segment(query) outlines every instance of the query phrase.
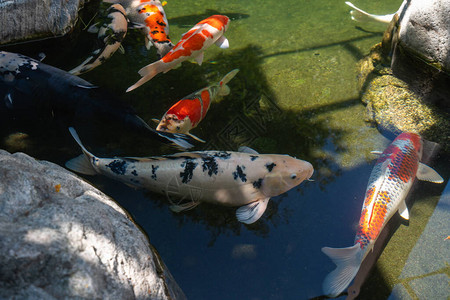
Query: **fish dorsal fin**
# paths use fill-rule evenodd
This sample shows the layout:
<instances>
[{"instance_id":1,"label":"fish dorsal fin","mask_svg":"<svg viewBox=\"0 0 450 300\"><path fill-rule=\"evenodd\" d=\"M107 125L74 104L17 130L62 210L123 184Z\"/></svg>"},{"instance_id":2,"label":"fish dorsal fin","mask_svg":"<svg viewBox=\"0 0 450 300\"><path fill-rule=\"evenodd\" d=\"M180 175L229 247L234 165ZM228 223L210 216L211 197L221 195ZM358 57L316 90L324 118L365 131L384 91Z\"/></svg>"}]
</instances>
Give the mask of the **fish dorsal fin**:
<instances>
[{"instance_id":1,"label":"fish dorsal fin","mask_svg":"<svg viewBox=\"0 0 450 300\"><path fill-rule=\"evenodd\" d=\"M270 198L264 198L259 200L238 208L236 212L236 216L238 220L239 221L246 224L251 224L257 221L262 215L265 211L267 207L268 202Z\"/></svg>"},{"instance_id":2,"label":"fish dorsal fin","mask_svg":"<svg viewBox=\"0 0 450 300\"><path fill-rule=\"evenodd\" d=\"M215 43L217 46L223 49L225 49L229 48L229 43L227 39L227 38L224 37L226 36L221 36Z\"/></svg>"},{"instance_id":3,"label":"fish dorsal fin","mask_svg":"<svg viewBox=\"0 0 450 300\"><path fill-rule=\"evenodd\" d=\"M246 153L251 154L257 154L255 155L260 154L257 151L249 147L245 146L241 146L238 148L238 152Z\"/></svg>"},{"instance_id":4,"label":"fish dorsal fin","mask_svg":"<svg viewBox=\"0 0 450 300\"><path fill-rule=\"evenodd\" d=\"M97 173L90 162L89 158L84 154L82 154L70 160L65 163L65 166L69 169L78 173L84 174L87 175L96 175Z\"/></svg>"},{"instance_id":5,"label":"fish dorsal fin","mask_svg":"<svg viewBox=\"0 0 450 300\"><path fill-rule=\"evenodd\" d=\"M409 212L407 207L406 204L405 200L402 200L400 204L399 209L398 211L401 217L406 220L409 220Z\"/></svg>"},{"instance_id":6,"label":"fish dorsal fin","mask_svg":"<svg viewBox=\"0 0 450 300\"><path fill-rule=\"evenodd\" d=\"M441 183L444 181L443 179L435 170L428 166L422 163L419 163L418 169L416 175L416 177L420 180L427 181L435 183Z\"/></svg>"},{"instance_id":7,"label":"fish dorsal fin","mask_svg":"<svg viewBox=\"0 0 450 300\"><path fill-rule=\"evenodd\" d=\"M203 61L204 56L204 52L202 51L200 52L199 53L199 54L194 57L194 58L198 65L201 65Z\"/></svg>"}]
</instances>

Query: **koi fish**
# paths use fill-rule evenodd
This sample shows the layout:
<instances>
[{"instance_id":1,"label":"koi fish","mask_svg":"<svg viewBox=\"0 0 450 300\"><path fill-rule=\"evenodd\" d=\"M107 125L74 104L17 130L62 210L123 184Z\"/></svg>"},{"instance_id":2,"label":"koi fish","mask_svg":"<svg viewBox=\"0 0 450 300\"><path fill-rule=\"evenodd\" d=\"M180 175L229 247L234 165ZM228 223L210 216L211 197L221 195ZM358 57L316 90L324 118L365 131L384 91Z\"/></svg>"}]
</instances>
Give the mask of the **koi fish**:
<instances>
[{"instance_id":1,"label":"koi fish","mask_svg":"<svg viewBox=\"0 0 450 300\"><path fill-rule=\"evenodd\" d=\"M382 152L372 152L380 155L371 173L365 196L359 223L355 239L354 246L345 248L332 248L326 247L322 248L322 252L329 256L338 267L328 275L323 282L324 293L334 297L340 294L350 283L356 275L362 262L373 247L381 231L392 216L398 211L401 217L408 220L409 214L405 201L407 195L413 183L415 176L419 179L436 183L442 183L443 179L438 173L428 166L419 162L422 156L422 141L420 135L413 133L402 133Z\"/></svg>"},{"instance_id":2,"label":"koi fish","mask_svg":"<svg viewBox=\"0 0 450 300\"><path fill-rule=\"evenodd\" d=\"M202 202L206 202L228 206L239 207L236 212L237 219L241 222L249 224L258 220L265 211L270 198L281 194L300 184L303 180L311 178L314 169L310 163L287 155L267 154L259 154L255 151L246 147L241 148L241 152L209 151L186 152L156 157L138 158L123 157L105 158L99 158L90 153L82 144L74 128L70 127L70 132L81 148L84 154L67 162L66 167L76 172L89 175L101 174L122 182L133 187L145 188L151 191L166 195L170 202L172 211L179 212L193 208Z\"/></svg>"},{"instance_id":3,"label":"koi fish","mask_svg":"<svg viewBox=\"0 0 450 300\"><path fill-rule=\"evenodd\" d=\"M163 6L167 3L162 3L158 0L104 0L104 2L121 4L125 9L132 28L141 28L145 37L145 45L148 50L153 44L157 50L158 56L162 57L175 46L170 42L169 33L169 26Z\"/></svg>"},{"instance_id":4,"label":"koi fish","mask_svg":"<svg viewBox=\"0 0 450 300\"><path fill-rule=\"evenodd\" d=\"M148 50L153 44L157 50L158 56L161 57L165 56L174 46L169 37L169 25L162 4L158 1L146 1L137 7L133 12L129 14L129 17L135 25L137 27L144 25L142 28L145 34L146 46Z\"/></svg>"},{"instance_id":5,"label":"koi fish","mask_svg":"<svg viewBox=\"0 0 450 300\"><path fill-rule=\"evenodd\" d=\"M354 9L350 11L350 12L352 20L360 22L368 22L372 21L389 24L396 13L383 15L376 15L368 13L360 9L350 2L348 1L347 1L344 3ZM405 0L400 7L398 11L402 10L407 1Z\"/></svg>"},{"instance_id":6,"label":"koi fish","mask_svg":"<svg viewBox=\"0 0 450 300\"><path fill-rule=\"evenodd\" d=\"M182 148L190 148L195 144L195 140L189 136L181 134L174 134L167 132L159 132L152 128L137 115L132 107L124 104L118 99L81 78L65 71L20 54L0 51L0 112L4 111L8 114L24 114L30 112L39 116L49 116L56 118L65 126L70 126L77 120L84 119L88 116L94 119L100 119L120 124L123 128L166 143L172 143Z\"/></svg>"},{"instance_id":7,"label":"koi fish","mask_svg":"<svg viewBox=\"0 0 450 300\"><path fill-rule=\"evenodd\" d=\"M229 17L222 15L213 15L199 22L195 26L182 36L181 40L163 57L159 60L140 69L139 73L142 77L141 79L127 89L126 92L132 91L143 84L148 81L161 72L165 73L172 69L182 62L193 57L200 66L203 61L203 52L214 43L221 48L228 48L229 46L228 40L223 36L228 27L229 21Z\"/></svg>"},{"instance_id":8,"label":"koi fish","mask_svg":"<svg viewBox=\"0 0 450 300\"><path fill-rule=\"evenodd\" d=\"M206 114L209 109L211 101L215 100L219 96L224 96L229 94L230 90L226 84L236 75L239 70L235 69L225 75L221 81L216 84L199 90L185 97L172 106L164 115L155 130L167 132L188 134L199 140L201 140L189 133L190 130L194 128L205 118Z\"/></svg>"},{"instance_id":9,"label":"koi fish","mask_svg":"<svg viewBox=\"0 0 450 300\"><path fill-rule=\"evenodd\" d=\"M90 27L89 31L92 32L98 31L99 48L92 52L92 54L85 61L75 68L68 72L74 75L79 75L89 71L99 66L113 55L121 46L121 44L126 35L128 23L124 8L119 4L113 4L107 11L107 16L105 21L98 29L96 24Z\"/></svg>"}]
</instances>

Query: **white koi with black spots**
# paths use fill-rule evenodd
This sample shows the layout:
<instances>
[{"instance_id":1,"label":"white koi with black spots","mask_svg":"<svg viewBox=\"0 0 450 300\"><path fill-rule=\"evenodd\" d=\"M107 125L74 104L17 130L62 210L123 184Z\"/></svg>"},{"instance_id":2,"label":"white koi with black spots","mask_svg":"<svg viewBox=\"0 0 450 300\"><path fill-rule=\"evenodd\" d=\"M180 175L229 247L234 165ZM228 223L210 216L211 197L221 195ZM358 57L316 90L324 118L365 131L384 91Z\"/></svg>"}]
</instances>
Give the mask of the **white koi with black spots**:
<instances>
[{"instance_id":1,"label":"white koi with black spots","mask_svg":"<svg viewBox=\"0 0 450 300\"><path fill-rule=\"evenodd\" d=\"M178 154L144 158L99 158L90 153L82 144L75 130L70 128L70 132L82 149L84 154L67 162L66 167L74 171L89 175L101 174L120 181L130 186L144 188L154 192L166 195L171 203L171 209L176 212L193 208L202 202L206 202L236 207L240 206L236 213L239 221L248 224L255 222L261 217L265 210L269 199L286 192L312 176L313 172L313 167L309 162L297 159L287 155L271 154L260 154L243 146L244 152L205 151L177 153Z\"/></svg>"}]
</instances>

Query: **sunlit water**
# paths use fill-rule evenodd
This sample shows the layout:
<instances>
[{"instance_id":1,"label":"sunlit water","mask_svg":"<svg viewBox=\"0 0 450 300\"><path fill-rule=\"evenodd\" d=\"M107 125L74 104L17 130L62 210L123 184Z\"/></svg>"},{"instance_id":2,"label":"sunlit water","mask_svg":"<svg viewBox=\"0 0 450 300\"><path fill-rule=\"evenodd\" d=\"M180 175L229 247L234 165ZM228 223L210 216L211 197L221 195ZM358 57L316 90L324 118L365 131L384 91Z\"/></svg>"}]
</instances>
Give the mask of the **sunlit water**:
<instances>
[{"instance_id":1,"label":"sunlit water","mask_svg":"<svg viewBox=\"0 0 450 300\"><path fill-rule=\"evenodd\" d=\"M232 69L239 68L241 72L230 82L231 94L212 106L207 117L193 133L208 142L198 149L236 150L241 145L247 145L262 153L282 153L310 161L315 168L314 181L304 182L289 192L271 199L267 211L257 223L246 227L235 219L235 209L204 205L185 213L171 213L163 197L123 185L105 177L84 177L122 205L145 231L189 299L304 299L322 296L321 283L335 265L319 250L324 246L343 247L352 245L368 179L375 161L371 150L383 150L390 141L365 121L365 109L357 89L357 75L356 64L382 36L384 25L360 26L352 21L344 1L307 0L268 1L199 1L171 0L165 7L170 26L170 36L174 42L198 21L217 13L228 15L232 20L226 36L231 48L224 50L214 46L206 51L203 66L187 62L180 67L165 74L160 74L142 87L128 94L124 90L139 78L137 70L156 59L155 50L145 51L143 39L138 32L129 32L124 44L125 54L116 53L107 63L82 77L99 86L105 87L133 106L141 117L150 122L152 118L160 118L173 103L192 92L218 80ZM445 185L416 182L410 198L414 203L409 226L400 225L360 293L362 299L385 299L397 281L409 253L423 230ZM66 160L79 154L79 148L66 133L52 125L37 130L30 124L21 125L17 123L2 129L2 148L11 151L19 151L63 165ZM47 53L46 63L68 70L80 63L88 53L87 40L96 37L83 31L79 39L64 41L69 47L50 41L44 44L47 48L43 50L20 45L7 50L33 55L40 51ZM90 128L84 129L93 153L115 155L156 155L175 151L159 144L140 143L116 134L105 144L87 136ZM402 1L364 1L353 2L376 15L395 12ZM433 166L444 178L448 178L448 156L441 154L434 158ZM9 134L16 131L28 133L22 145L12 140Z\"/></svg>"}]
</instances>

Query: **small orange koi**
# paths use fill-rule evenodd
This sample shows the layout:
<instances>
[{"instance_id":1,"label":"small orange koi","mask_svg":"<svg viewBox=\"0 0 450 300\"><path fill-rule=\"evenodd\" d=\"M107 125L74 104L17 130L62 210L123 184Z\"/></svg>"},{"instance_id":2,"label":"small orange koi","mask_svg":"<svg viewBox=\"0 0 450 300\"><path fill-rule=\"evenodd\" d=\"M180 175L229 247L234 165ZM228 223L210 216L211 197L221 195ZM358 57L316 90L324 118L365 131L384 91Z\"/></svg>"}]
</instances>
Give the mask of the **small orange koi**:
<instances>
[{"instance_id":1,"label":"small orange koi","mask_svg":"<svg viewBox=\"0 0 450 300\"><path fill-rule=\"evenodd\" d=\"M189 133L190 130L194 128L204 119L212 101L218 97L228 95L230 91L227 83L236 75L239 70L235 69L225 75L221 81L216 84L201 89L185 97L172 106L164 115L155 130L176 133L188 134L199 141L203 141Z\"/></svg>"},{"instance_id":2,"label":"small orange koi","mask_svg":"<svg viewBox=\"0 0 450 300\"><path fill-rule=\"evenodd\" d=\"M159 60L140 69L139 74L143 77L137 82L128 88L126 92L132 91L143 84L148 81L161 72L165 73L172 69L180 63L193 57L200 66L203 61L203 52L214 43L221 48L228 48L229 46L228 40L223 36L228 27L229 23L229 17L222 15L214 15L196 24L193 28L183 35L180 41L163 57Z\"/></svg>"}]
</instances>

